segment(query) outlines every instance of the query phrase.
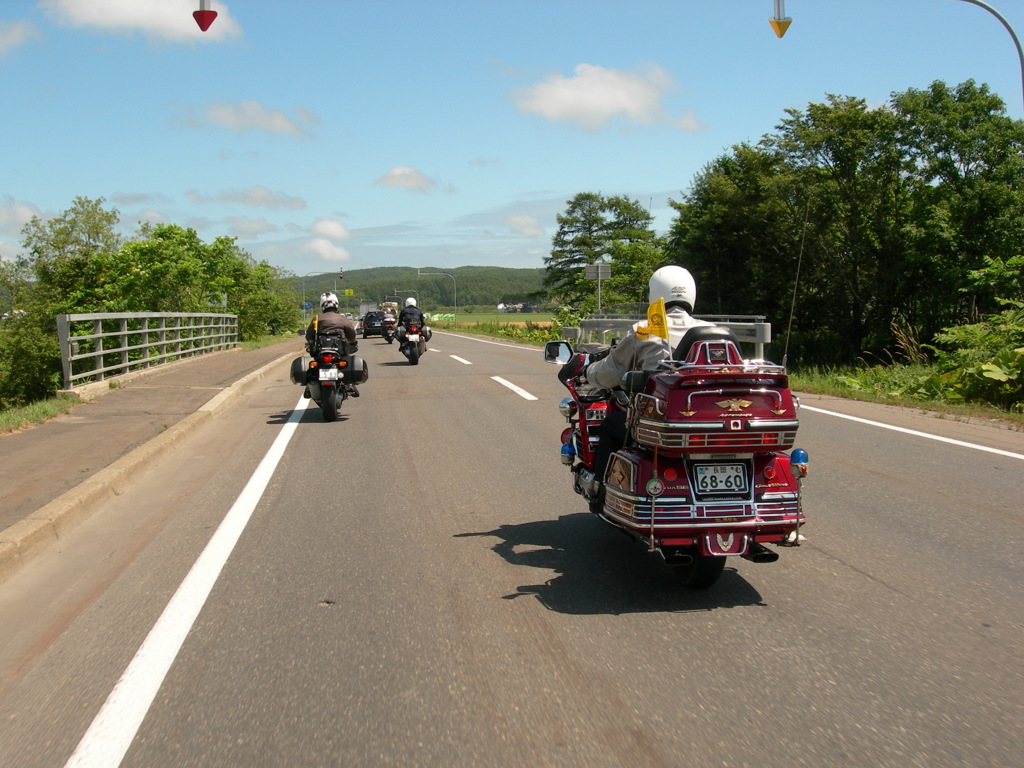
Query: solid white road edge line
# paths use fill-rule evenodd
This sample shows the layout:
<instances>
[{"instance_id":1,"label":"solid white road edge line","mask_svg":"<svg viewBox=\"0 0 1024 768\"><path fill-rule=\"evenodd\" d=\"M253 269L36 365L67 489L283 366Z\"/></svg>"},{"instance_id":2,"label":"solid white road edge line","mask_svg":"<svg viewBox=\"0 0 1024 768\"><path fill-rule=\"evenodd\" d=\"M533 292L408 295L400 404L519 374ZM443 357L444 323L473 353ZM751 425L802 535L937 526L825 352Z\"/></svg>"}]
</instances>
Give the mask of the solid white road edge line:
<instances>
[{"instance_id":1,"label":"solid white road edge line","mask_svg":"<svg viewBox=\"0 0 1024 768\"><path fill-rule=\"evenodd\" d=\"M833 416L873 426L942 442L1017 459L1024 460L1024 454L1021 454L966 442L882 423L801 404L800 409Z\"/></svg>"},{"instance_id":2,"label":"solid white road edge line","mask_svg":"<svg viewBox=\"0 0 1024 768\"><path fill-rule=\"evenodd\" d=\"M522 397L527 400L537 400L538 398L519 387L498 376L493 376L492 379L497 382L508 388Z\"/></svg>"},{"instance_id":3,"label":"solid white road edge line","mask_svg":"<svg viewBox=\"0 0 1024 768\"><path fill-rule=\"evenodd\" d=\"M206 601L223 567L245 528L309 403L301 397L283 428L168 604L112 691L64 768L116 768L122 761L193 624Z\"/></svg>"}]
</instances>

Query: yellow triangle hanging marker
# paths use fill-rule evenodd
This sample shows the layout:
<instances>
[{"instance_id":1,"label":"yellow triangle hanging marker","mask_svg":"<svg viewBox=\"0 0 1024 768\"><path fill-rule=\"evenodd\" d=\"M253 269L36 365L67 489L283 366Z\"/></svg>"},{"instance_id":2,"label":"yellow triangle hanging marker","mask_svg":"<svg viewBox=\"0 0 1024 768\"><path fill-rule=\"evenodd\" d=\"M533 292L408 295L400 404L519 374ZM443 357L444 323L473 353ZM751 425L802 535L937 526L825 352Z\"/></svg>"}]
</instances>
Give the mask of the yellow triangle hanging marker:
<instances>
[{"instance_id":1,"label":"yellow triangle hanging marker","mask_svg":"<svg viewBox=\"0 0 1024 768\"><path fill-rule=\"evenodd\" d=\"M774 18L770 18L769 22L773 29L777 37L781 39L785 34L792 22L791 18L787 17L782 19Z\"/></svg>"}]
</instances>

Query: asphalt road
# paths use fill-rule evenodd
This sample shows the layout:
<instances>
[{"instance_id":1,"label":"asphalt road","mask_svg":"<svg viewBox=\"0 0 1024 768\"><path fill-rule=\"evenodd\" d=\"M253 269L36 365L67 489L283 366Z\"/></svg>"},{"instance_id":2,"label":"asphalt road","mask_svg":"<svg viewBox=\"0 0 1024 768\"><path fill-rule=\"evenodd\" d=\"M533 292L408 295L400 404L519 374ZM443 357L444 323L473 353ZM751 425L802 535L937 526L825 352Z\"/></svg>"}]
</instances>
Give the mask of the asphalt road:
<instances>
[{"instance_id":1,"label":"asphalt road","mask_svg":"<svg viewBox=\"0 0 1024 768\"><path fill-rule=\"evenodd\" d=\"M0 766L64 766L78 747L82 765L168 766L947 766L1014 766L1024 734L1024 605L1020 564L1024 435L875 406L804 397L799 444L811 453L805 545L764 566L738 560L709 593L683 591L655 556L587 513L558 458L562 388L538 351L437 333L420 366L407 366L395 347L372 338L360 344L372 377L332 425L313 408L288 423L301 396L284 369L217 417L54 548L33 561L0 588ZM186 618L157 622L197 574L194 563L251 502L219 569L202 560L212 586ZM935 435L946 442L833 416L833 412ZM272 475L261 461L290 432ZM148 672L154 693L147 698L133 669ZM90 730L99 713L114 711L104 729ZM244 492L261 473L268 479L259 493ZM182 634L177 649L161 628Z\"/></svg>"}]
</instances>

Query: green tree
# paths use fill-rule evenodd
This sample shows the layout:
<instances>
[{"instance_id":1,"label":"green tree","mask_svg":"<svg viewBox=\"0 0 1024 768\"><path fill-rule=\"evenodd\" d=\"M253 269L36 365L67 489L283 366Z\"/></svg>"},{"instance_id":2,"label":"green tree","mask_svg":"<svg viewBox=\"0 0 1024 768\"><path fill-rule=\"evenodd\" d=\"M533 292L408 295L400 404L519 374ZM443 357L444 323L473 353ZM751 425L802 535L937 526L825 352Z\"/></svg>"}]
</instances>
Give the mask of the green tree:
<instances>
[{"instance_id":1,"label":"green tree","mask_svg":"<svg viewBox=\"0 0 1024 768\"><path fill-rule=\"evenodd\" d=\"M914 260L907 270L908 277L919 289L907 300L926 337L943 327L972 320L997 308L997 295L989 285L968 279L969 272L983 268L988 258L1007 260L1019 255L1024 237L1024 123L1006 117L1004 102L986 86L969 80L953 88L938 80L927 89L893 94L892 103L901 150L905 156L906 182L913 194L913 209L907 225L908 249Z\"/></svg>"},{"instance_id":2,"label":"green tree","mask_svg":"<svg viewBox=\"0 0 1024 768\"><path fill-rule=\"evenodd\" d=\"M636 201L622 196L607 197L596 193L580 193L567 202L567 210L556 217L559 227L553 239L551 253L544 259L547 270L543 286L554 291L563 302L578 303L590 299L595 293L593 282L585 279L585 268L607 254L614 258L617 244L647 243L654 244L656 240L651 213ZM624 257L633 252L620 247L617 252ZM612 273L617 271L613 263Z\"/></svg>"}]
</instances>

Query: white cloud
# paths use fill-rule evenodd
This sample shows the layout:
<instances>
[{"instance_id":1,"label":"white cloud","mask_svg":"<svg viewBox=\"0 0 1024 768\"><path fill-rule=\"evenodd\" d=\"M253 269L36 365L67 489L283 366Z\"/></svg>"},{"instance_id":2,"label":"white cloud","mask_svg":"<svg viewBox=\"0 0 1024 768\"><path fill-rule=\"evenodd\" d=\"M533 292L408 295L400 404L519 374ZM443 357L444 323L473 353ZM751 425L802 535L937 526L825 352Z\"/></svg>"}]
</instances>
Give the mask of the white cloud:
<instances>
[{"instance_id":1,"label":"white cloud","mask_svg":"<svg viewBox=\"0 0 1024 768\"><path fill-rule=\"evenodd\" d=\"M436 187L438 183L413 167L407 166L397 166L392 168L374 183L382 186L402 188L413 192L426 192Z\"/></svg>"},{"instance_id":2,"label":"white cloud","mask_svg":"<svg viewBox=\"0 0 1024 768\"><path fill-rule=\"evenodd\" d=\"M145 209L135 214L133 218L139 222L147 222L155 225L168 224L170 220L168 216L158 211L151 209Z\"/></svg>"},{"instance_id":3,"label":"white cloud","mask_svg":"<svg viewBox=\"0 0 1024 768\"><path fill-rule=\"evenodd\" d=\"M23 226L29 222L34 216L40 216L40 211L36 206L30 203L18 201L8 195L2 195L0 199L0 231L5 232L19 233Z\"/></svg>"},{"instance_id":4,"label":"white cloud","mask_svg":"<svg viewBox=\"0 0 1024 768\"><path fill-rule=\"evenodd\" d=\"M29 40L40 36L39 30L30 21L21 21L10 23L0 21L0 58Z\"/></svg>"},{"instance_id":5,"label":"white cloud","mask_svg":"<svg viewBox=\"0 0 1024 768\"><path fill-rule=\"evenodd\" d=\"M650 124L670 119L662 103L663 97L675 88L674 81L666 71L656 64L649 64L634 72L610 69L586 63L575 66L573 77L566 77L559 73L550 75L541 82L513 90L511 96L518 109L523 112L538 115L554 122L576 122L589 131L596 131L616 117L642 124ZM684 128L683 124L677 122L676 127Z\"/></svg>"},{"instance_id":6,"label":"white cloud","mask_svg":"<svg viewBox=\"0 0 1024 768\"><path fill-rule=\"evenodd\" d=\"M212 0L209 7L219 15L206 33L201 31L192 15L198 8L196 0L69 0L39 0L39 7L61 24L76 27L90 27L104 31L125 34L140 32L149 39L173 42L217 41L241 36L241 27L231 15L227 3Z\"/></svg>"},{"instance_id":7,"label":"white cloud","mask_svg":"<svg viewBox=\"0 0 1024 768\"><path fill-rule=\"evenodd\" d=\"M273 209L282 209L297 210L306 208L306 201L301 198L290 196L281 192L274 192L266 187L258 185L247 189L224 192L220 193L214 197L192 190L185 193L194 204L202 204L211 203L216 201L242 204L246 206Z\"/></svg>"},{"instance_id":8,"label":"white cloud","mask_svg":"<svg viewBox=\"0 0 1024 768\"><path fill-rule=\"evenodd\" d=\"M535 217L528 215L514 215L506 218L504 222L506 226L520 236L532 238L545 237L545 232L543 228Z\"/></svg>"},{"instance_id":9,"label":"white cloud","mask_svg":"<svg viewBox=\"0 0 1024 768\"><path fill-rule=\"evenodd\" d=\"M335 219L325 218L316 219L311 228L312 233L321 237L331 240L346 240L350 238L351 234L345 225Z\"/></svg>"},{"instance_id":10,"label":"white cloud","mask_svg":"<svg viewBox=\"0 0 1024 768\"><path fill-rule=\"evenodd\" d=\"M255 220L244 217L226 217L225 222L229 227L232 235L245 240L255 238L262 234L270 232L276 232L280 229L275 225L271 223L264 217Z\"/></svg>"},{"instance_id":11,"label":"white cloud","mask_svg":"<svg viewBox=\"0 0 1024 768\"><path fill-rule=\"evenodd\" d=\"M348 261L351 257L346 249L333 243L325 238L316 238L305 245L302 249L304 253L310 253L315 255L320 259L324 261Z\"/></svg>"},{"instance_id":12,"label":"white cloud","mask_svg":"<svg viewBox=\"0 0 1024 768\"><path fill-rule=\"evenodd\" d=\"M183 117L183 122L190 127L201 127L207 125L213 125L240 134L252 131L262 131L273 134L298 135L310 135L300 123L315 124L319 120L314 114L301 107L296 107L296 118L289 117L284 111L277 109L269 109L254 99L233 103L212 103L203 106L201 115L197 116L190 114Z\"/></svg>"},{"instance_id":13,"label":"white cloud","mask_svg":"<svg viewBox=\"0 0 1024 768\"><path fill-rule=\"evenodd\" d=\"M160 193L116 193L110 196L111 201L119 205L137 205L149 202L156 203L166 203L170 202L170 198Z\"/></svg>"}]
</instances>

